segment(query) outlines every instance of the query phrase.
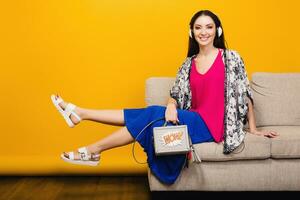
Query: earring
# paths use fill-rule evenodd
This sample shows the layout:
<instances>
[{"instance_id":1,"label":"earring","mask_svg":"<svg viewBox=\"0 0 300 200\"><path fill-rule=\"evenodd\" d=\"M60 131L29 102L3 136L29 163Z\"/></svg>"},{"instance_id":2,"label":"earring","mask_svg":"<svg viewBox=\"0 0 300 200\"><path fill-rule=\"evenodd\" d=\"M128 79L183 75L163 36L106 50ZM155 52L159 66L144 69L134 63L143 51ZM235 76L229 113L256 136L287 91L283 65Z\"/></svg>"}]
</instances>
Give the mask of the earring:
<instances>
[{"instance_id":1,"label":"earring","mask_svg":"<svg viewBox=\"0 0 300 200\"><path fill-rule=\"evenodd\" d=\"M189 34L190 38L194 38L192 36L192 32L190 28L189 30Z\"/></svg>"},{"instance_id":2,"label":"earring","mask_svg":"<svg viewBox=\"0 0 300 200\"><path fill-rule=\"evenodd\" d=\"M217 28L218 37L220 37L222 34L222 28L220 27Z\"/></svg>"}]
</instances>

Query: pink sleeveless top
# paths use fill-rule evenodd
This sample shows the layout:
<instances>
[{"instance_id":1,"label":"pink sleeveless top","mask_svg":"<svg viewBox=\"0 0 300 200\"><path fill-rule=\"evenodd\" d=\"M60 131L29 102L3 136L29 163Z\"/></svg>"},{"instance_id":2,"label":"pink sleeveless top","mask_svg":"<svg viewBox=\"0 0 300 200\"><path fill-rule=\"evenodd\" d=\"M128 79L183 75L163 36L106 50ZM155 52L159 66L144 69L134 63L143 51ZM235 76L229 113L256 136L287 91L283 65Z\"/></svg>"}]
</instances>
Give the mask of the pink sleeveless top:
<instances>
[{"instance_id":1,"label":"pink sleeveless top","mask_svg":"<svg viewBox=\"0 0 300 200\"><path fill-rule=\"evenodd\" d=\"M219 52L212 65L205 74L200 74L197 69L193 58L190 75L190 81L192 97L192 103L190 111L197 112L202 118L206 124L215 141L220 143L223 139L224 131L224 92L225 66L222 59L221 51L219 48Z\"/></svg>"}]
</instances>

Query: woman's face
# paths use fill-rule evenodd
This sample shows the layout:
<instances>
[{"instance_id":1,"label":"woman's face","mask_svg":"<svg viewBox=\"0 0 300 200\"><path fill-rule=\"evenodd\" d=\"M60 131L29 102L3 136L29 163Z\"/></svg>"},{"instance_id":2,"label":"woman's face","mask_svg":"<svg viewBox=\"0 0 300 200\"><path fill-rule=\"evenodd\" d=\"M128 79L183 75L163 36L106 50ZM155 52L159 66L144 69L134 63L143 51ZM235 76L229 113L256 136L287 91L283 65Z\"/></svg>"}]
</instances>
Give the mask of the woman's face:
<instances>
[{"instance_id":1,"label":"woman's face","mask_svg":"<svg viewBox=\"0 0 300 200\"><path fill-rule=\"evenodd\" d=\"M202 15L197 18L194 24L193 30L194 36L196 40L200 46L206 46L211 44L212 42L212 45L216 34L216 27L214 22L212 18L208 16Z\"/></svg>"}]
</instances>

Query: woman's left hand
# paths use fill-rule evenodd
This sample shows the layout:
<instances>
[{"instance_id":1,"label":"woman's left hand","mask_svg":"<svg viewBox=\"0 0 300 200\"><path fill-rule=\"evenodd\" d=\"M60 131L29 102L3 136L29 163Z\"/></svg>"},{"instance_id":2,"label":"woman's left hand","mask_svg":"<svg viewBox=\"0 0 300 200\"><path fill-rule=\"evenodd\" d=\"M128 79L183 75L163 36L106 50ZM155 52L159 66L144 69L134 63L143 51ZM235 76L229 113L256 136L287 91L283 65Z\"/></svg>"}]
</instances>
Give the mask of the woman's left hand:
<instances>
[{"instance_id":1,"label":"woman's left hand","mask_svg":"<svg viewBox=\"0 0 300 200\"><path fill-rule=\"evenodd\" d=\"M261 131L257 130L253 130L255 131L250 131L250 133L257 135L263 136L271 138L274 138L280 135L275 131L263 130Z\"/></svg>"}]
</instances>

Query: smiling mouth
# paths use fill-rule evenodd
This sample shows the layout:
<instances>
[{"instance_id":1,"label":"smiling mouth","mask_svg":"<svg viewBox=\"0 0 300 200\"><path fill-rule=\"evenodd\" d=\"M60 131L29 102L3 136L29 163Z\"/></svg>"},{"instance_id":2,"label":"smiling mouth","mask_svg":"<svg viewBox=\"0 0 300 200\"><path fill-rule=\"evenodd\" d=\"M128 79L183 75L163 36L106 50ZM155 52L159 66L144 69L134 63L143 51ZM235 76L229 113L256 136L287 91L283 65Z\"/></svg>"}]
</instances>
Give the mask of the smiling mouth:
<instances>
[{"instance_id":1,"label":"smiling mouth","mask_svg":"<svg viewBox=\"0 0 300 200\"><path fill-rule=\"evenodd\" d=\"M205 41L209 39L209 37L201 37L199 38L201 41Z\"/></svg>"}]
</instances>

